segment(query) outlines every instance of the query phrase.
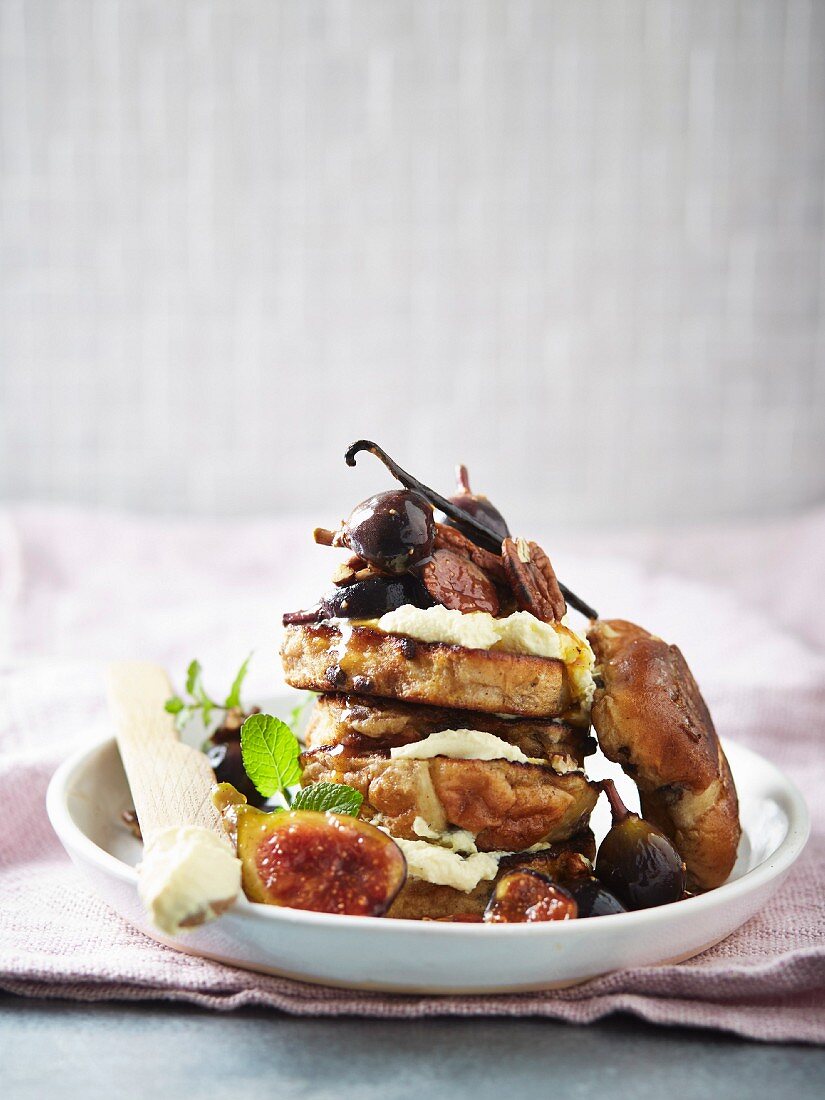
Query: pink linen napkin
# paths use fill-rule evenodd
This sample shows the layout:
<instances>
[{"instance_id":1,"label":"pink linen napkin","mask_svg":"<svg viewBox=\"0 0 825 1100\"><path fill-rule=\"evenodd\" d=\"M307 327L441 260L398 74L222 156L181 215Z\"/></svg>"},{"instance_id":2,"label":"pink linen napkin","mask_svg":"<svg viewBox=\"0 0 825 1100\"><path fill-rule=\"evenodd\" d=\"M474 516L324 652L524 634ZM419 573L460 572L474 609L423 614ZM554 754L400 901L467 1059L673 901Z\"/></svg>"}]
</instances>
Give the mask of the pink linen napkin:
<instances>
[{"instance_id":1,"label":"pink linen napkin","mask_svg":"<svg viewBox=\"0 0 825 1100\"><path fill-rule=\"evenodd\" d=\"M825 672L825 512L758 528L599 539L545 540L560 575L608 615L632 618L681 645L704 690L721 732L778 761L805 793L813 814L813 836L786 885L766 910L722 944L682 964L619 972L564 991L511 996L429 997L347 992L243 972L171 951L135 932L95 897L68 861L44 814L45 787L57 764L78 746L109 733L102 680L106 660L136 655L160 661L180 677L187 659L197 655L218 690L248 650L256 650L248 697L271 695L279 686L277 635L281 609L308 604L329 576L329 552L308 544L310 522L234 521L231 526L94 515L65 509L19 508L0 513L0 987L17 994L81 999L182 1000L221 1010L260 1004L296 1014L350 1014L399 1018L445 1015L545 1016L583 1024L623 1009L653 1022L718 1028L762 1040L825 1042L825 763L822 747Z\"/></svg>"}]
</instances>

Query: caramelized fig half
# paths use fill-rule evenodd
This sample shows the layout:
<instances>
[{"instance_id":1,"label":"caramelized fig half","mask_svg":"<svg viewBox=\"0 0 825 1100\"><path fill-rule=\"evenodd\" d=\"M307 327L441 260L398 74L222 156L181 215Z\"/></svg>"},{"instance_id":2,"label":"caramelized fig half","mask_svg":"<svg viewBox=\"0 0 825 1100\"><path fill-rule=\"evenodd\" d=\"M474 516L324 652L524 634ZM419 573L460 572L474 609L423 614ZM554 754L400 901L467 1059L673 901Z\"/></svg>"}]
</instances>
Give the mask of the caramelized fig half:
<instances>
[{"instance_id":1,"label":"caramelized fig half","mask_svg":"<svg viewBox=\"0 0 825 1100\"><path fill-rule=\"evenodd\" d=\"M229 801L225 788L215 796L228 830L235 833L238 854L242 862L243 890L251 901L319 912L364 916L381 916L389 907L406 880L406 861L399 847L385 834L373 826L350 816L304 810L266 813L244 803Z\"/></svg>"},{"instance_id":2,"label":"caramelized fig half","mask_svg":"<svg viewBox=\"0 0 825 1100\"><path fill-rule=\"evenodd\" d=\"M545 875L531 870L509 872L498 881L485 911L484 921L490 923L519 923L574 919L579 915L576 902L568 890L555 883Z\"/></svg>"}]
</instances>

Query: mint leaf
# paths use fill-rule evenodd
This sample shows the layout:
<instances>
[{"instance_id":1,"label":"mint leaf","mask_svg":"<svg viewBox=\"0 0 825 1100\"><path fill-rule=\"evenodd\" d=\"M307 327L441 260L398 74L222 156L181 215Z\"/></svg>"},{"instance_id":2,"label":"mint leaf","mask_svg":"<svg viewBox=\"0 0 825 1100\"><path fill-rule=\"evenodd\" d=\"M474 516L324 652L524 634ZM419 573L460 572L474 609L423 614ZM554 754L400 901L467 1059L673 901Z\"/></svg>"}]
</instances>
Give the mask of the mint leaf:
<instances>
[{"instance_id":1,"label":"mint leaf","mask_svg":"<svg viewBox=\"0 0 825 1100\"><path fill-rule=\"evenodd\" d=\"M240 694L243 683L247 673L249 664L252 654L250 653L240 667L231 686L229 694L226 697L224 705L227 710L241 705Z\"/></svg>"},{"instance_id":2,"label":"mint leaf","mask_svg":"<svg viewBox=\"0 0 825 1100\"><path fill-rule=\"evenodd\" d=\"M193 659L189 665L187 670L186 691L191 697L195 698L201 681L202 667L199 661Z\"/></svg>"},{"instance_id":3,"label":"mint leaf","mask_svg":"<svg viewBox=\"0 0 825 1100\"><path fill-rule=\"evenodd\" d=\"M213 709L219 705L207 694L202 681L202 667L197 660L193 660L188 667L187 674L186 689L190 696L198 703L206 708Z\"/></svg>"},{"instance_id":4,"label":"mint leaf","mask_svg":"<svg viewBox=\"0 0 825 1100\"><path fill-rule=\"evenodd\" d=\"M212 711L219 705L207 694L202 681L202 667L197 660L193 660L190 664L187 671L186 690L192 698L202 709L202 717L204 725L208 727L211 719Z\"/></svg>"},{"instance_id":5,"label":"mint leaf","mask_svg":"<svg viewBox=\"0 0 825 1100\"><path fill-rule=\"evenodd\" d=\"M294 795L291 805L292 810L311 810L336 813L357 817L364 798L358 790L346 784L320 782L303 788Z\"/></svg>"},{"instance_id":6,"label":"mint leaf","mask_svg":"<svg viewBox=\"0 0 825 1100\"><path fill-rule=\"evenodd\" d=\"M262 714L253 714L241 726L241 747L243 766L256 789L267 798L299 782L301 775L301 767L298 759L301 748L290 727L274 716Z\"/></svg>"},{"instance_id":7,"label":"mint leaf","mask_svg":"<svg viewBox=\"0 0 825 1100\"><path fill-rule=\"evenodd\" d=\"M179 696L175 695L166 700L164 707L165 711L170 714L179 714L185 707L185 703Z\"/></svg>"}]
</instances>

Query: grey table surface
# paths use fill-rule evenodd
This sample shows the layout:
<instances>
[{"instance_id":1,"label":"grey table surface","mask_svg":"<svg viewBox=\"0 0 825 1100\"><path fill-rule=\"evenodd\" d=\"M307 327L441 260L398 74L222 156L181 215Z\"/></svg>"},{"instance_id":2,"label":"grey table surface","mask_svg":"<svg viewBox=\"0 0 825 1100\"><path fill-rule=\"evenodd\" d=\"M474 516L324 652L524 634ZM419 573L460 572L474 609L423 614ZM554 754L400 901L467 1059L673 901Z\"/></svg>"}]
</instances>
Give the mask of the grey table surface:
<instances>
[{"instance_id":1,"label":"grey table surface","mask_svg":"<svg viewBox=\"0 0 825 1100\"><path fill-rule=\"evenodd\" d=\"M117 1100L245 1094L249 1090L283 1100L298 1098L377 1100L414 1097L482 1100L539 1096L661 1099L673 1093L680 1100L720 1096L728 1100L757 1096L807 1098L825 1096L825 1049L795 1045L766 1045L705 1031L655 1028L628 1017L617 1017L587 1028L540 1020L471 1020L375 1021L347 1018L302 1020L256 1009L220 1015L178 1004L85 1004L0 997L0 1095L5 1100L106 1097Z\"/></svg>"}]
</instances>

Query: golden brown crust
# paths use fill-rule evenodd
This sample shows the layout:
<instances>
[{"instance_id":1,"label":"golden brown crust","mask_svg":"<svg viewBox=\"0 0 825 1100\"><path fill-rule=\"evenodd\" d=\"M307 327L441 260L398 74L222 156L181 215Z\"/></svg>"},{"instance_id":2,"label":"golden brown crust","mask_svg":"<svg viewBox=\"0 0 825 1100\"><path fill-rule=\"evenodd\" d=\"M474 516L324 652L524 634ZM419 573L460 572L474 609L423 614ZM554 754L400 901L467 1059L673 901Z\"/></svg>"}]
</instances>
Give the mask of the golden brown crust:
<instances>
[{"instance_id":1,"label":"golden brown crust","mask_svg":"<svg viewBox=\"0 0 825 1100\"><path fill-rule=\"evenodd\" d=\"M565 758L573 765L582 766L585 756L594 750L595 742L582 730L553 719L509 718L477 712L430 706L364 696L331 693L320 697L313 708L305 732L305 741L308 748L327 746L361 740L361 748L365 751L376 748L390 748L419 741L436 732L448 729L470 729L488 732L517 747L530 758L551 761L556 755Z\"/></svg>"},{"instance_id":2,"label":"golden brown crust","mask_svg":"<svg viewBox=\"0 0 825 1100\"><path fill-rule=\"evenodd\" d=\"M572 706L567 672L562 660L468 648L440 643L425 643L363 627L355 627L343 648L340 629L328 623L287 625L281 650L286 682L293 687L321 692L347 691L445 707L533 717L562 717Z\"/></svg>"},{"instance_id":3,"label":"golden brown crust","mask_svg":"<svg viewBox=\"0 0 825 1100\"><path fill-rule=\"evenodd\" d=\"M466 893L449 886L433 884L419 879L408 878L385 915L389 918L418 920L427 919L440 919L459 916L482 916L493 887L493 880L483 880L471 891Z\"/></svg>"},{"instance_id":4,"label":"golden brown crust","mask_svg":"<svg viewBox=\"0 0 825 1100\"><path fill-rule=\"evenodd\" d=\"M422 919L441 919L455 917L482 915L497 880L503 874L522 868L530 868L557 878L567 878L568 872L577 870L581 855L592 861L595 854L595 842L591 830L585 829L569 840L534 853L520 852L501 860L498 873L494 880L483 880L471 891L466 893L449 886L438 885L409 877L386 915L391 918Z\"/></svg>"},{"instance_id":5,"label":"golden brown crust","mask_svg":"<svg viewBox=\"0 0 825 1100\"><path fill-rule=\"evenodd\" d=\"M670 837L687 865L689 887L704 890L723 884L732 870L741 833L735 786L705 701L680 651L628 621L597 621L589 633L603 686L596 690L591 716L603 751L634 779L639 788L643 814Z\"/></svg>"},{"instance_id":6,"label":"golden brown crust","mask_svg":"<svg viewBox=\"0 0 825 1100\"><path fill-rule=\"evenodd\" d=\"M303 786L322 781L348 784L361 792L364 798L361 814L367 821L379 814L392 835L411 840L422 839L414 830L415 818L421 818L439 833L450 825L472 832L480 851L519 851L540 842L564 840L585 827L598 796L598 790L580 773L557 775L549 766L518 763L503 760L485 761L437 757L427 760L393 759L377 754L352 754L337 748L312 750L302 755Z\"/></svg>"}]
</instances>

